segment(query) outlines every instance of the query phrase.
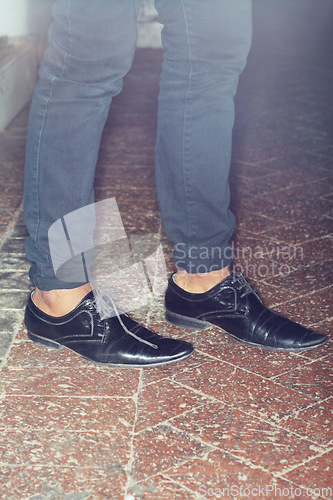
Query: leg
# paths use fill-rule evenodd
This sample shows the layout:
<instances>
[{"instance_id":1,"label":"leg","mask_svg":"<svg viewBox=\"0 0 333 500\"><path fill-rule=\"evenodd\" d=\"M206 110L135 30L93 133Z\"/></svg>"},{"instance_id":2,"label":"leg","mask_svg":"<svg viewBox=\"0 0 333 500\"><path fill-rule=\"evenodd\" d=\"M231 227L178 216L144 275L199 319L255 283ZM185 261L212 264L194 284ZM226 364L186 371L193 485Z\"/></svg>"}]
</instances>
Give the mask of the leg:
<instances>
[{"instance_id":1,"label":"leg","mask_svg":"<svg viewBox=\"0 0 333 500\"><path fill-rule=\"evenodd\" d=\"M95 0L56 0L53 7L53 21L49 34L50 46L46 53L39 72L39 80L36 87L29 118L25 179L24 210L29 236L26 245L27 258L34 263L30 271L31 280L40 290L71 289L83 284L59 281L54 274L48 242L48 230L52 223L64 215L93 202L93 180L102 131L107 117L112 97L121 91L123 77L131 67L136 41L136 23L140 0Z\"/></svg>"},{"instance_id":2,"label":"leg","mask_svg":"<svg viewBox=\"0 0 333 500\"><path fill-rule=\"evenodd\" d=\"M185 273L211 273L219 281L225 276L219 271L231 263L232 255L229 240L234 228L234 217L229 208L230 198L228 180L231 155L231 138L234 119L234 98L239 76L245 64L251 41L251 2L242 0L208 0L203 8L201 0L155 0L160 20L164 25L162 36L165 52L159 101L158 131L156 153L156 168L157 190L162 219L166 233L175 246L174 257L177 269L185 271L177 274L183 277Z\"/></svg>"},{"instance_id":3,"label":"leg","mask_svg":"<svg viewBox=\"0 0 333 500\"><path fill-rule=\"evenodd\" d=\"M242 0L207 0L203 9L201 0L155 0L161 20L164 24L163 39L165 50L159 105L159 121L156 156L157 176L157 189L164 227L168 236L175 244L174 258L178 273L170 280L165 299L167 319L172 323L185 328L202 329L214 325L246 344L275 350L298 351L310 349L323 345L328 338L269 311L262 303L242 275L229 275L228 263L233 259L228 241L234 228L234 219L229 209L229 191L228 180L231 152L231 139L234 117L233 97L236 91L239 75L245 64L251 37L251 2Z\"/></svg>"},{"instance_id":4,"label":"leg","mask_svg":"<svg viewBox=\"0 0 333 500\"><path fill-rule=\"evenodd\" d=\"M65 346L87 359L106 364L136 367L151 366L174 362L187 357L194 350L191 345L183 341L163 338L118 312L116 304L114 317L102 319L98 313L95 299L88 284L62 282L54 275L48 242L48 230L52 223L64 216L93 202L93 183L95 167L102 131L108 112L112 97L121 91L122 78L131 66L135 46L136 32L136 21L140 0L56 0L54 6L54 21L50 30L50 46L42 64L30 115L27 150L25 200L25 217L30 236L26 246L28 258L35 263L30 272L31 279L39 289L34 294L34 301L30 298L26 307L25 324L30 339L50 347L58 348ZM79 232L91 238L83 220Z\"/></svg>"}]
</instances>

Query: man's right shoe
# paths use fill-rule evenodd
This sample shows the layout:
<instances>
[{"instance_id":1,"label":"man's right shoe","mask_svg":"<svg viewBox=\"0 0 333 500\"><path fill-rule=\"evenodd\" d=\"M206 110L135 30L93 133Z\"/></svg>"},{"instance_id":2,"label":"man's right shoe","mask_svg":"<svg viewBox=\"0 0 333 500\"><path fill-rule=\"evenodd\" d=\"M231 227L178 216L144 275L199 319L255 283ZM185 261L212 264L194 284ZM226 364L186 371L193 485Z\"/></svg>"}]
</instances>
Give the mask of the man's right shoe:
<instances>
[{"instance_id":1,"label":"man's right shoe","mask_svg":"<svg viewBox=\"0 0 333 500\"><path fill-rule=\"evenodd\" d=\"M193 351L193 345L184 341L162 337L142 326L124 314L118 315L102 320L97 310L93 292L90 292L77 306L74 310L62 317L54 317L44 313L34 304L30 295L25 314L25 323L29 338L34 341L47 346L58 349L62 347L66 347L84 358L94 362L123 367L144 367L162 365L179 361L190 355Z\"/></svg>"},{"instance_id":2,"label":"man's right shoe","mask_svg":"<svg viewBox=\"0 0 333 500\"><path fill-rule=\"evenodd\" d=\"M280 351L298 352L313 349L324 345L328 339L325 335L318 333L280 315L266 308L254 290L241 274L232 274L205 293L189 293L180 288L171 276L165 297L166 317L168 322L177 326L197 330L203 330L208 327L214 326L229 334L237 340L251 346Z\"/></svg>"}]
</instances>

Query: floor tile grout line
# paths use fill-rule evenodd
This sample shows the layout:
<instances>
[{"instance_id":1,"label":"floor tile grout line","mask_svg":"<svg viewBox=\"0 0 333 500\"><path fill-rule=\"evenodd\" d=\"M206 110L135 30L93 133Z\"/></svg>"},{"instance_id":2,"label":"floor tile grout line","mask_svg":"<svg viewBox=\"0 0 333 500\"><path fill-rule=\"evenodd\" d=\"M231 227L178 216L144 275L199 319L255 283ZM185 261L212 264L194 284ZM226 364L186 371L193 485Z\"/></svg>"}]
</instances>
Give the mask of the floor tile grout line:
<instances>
[{"instance_id":1,"label":"floor tile grout line","mask_svg":"<svg viewBox=\"0 0 333 500\"><path fill-rule=\"evenodd\" d=\"M234 407L236 409L248 417L256 418L257 419L264 423L268 424L275 428L291 434L296 437L301 441L305 440L310 442L315 445L319 448L326 450L325 445L314 440L310 437L301 435L285 426L274 421L270 421L266 419L247 412L238 407ZM293 413L291 413L290 417L292 418L294 417ZM329 440L328 444L331 442ZM307 408L304 409L308 409L308 406Z\"/></svg>"},{"instance_id":2,"label":"floor tile grout line","mask_svg":"<svg viewBox=\"0 0 333 500\"><path fill-rule=\"evenodd\" d=\"M281 373L272 377L266 377L262 375L245 368L239 366L225 360L222 360L212 355L213 354L206 353L197 348L196 350L201 354L203 354L211 358L215 361L219 361L221 363L225 363L228 365L240 370L248 373L249 374L257 376L266 381L274 381L273 378L298 369L301 367L296 367ZM304 363L302 366L303 367L318 361L318 359L314 359ZM298 359L301 359L303 360L310 359L305 357L300 358L296 353ZM277 384L280 385L282 384Z\"/></svg>"},{"instance_id":3,"label":"floor tile grout line","mask_svg":"<svg viewBox=\"0 0 333 500\"><path fill-rule=\"evenodd\" d=\"M150 323L152 315L154 314L153 308L156 303L157 298L152 293L152 299L149 304L145 319L145 321L146 321L148 328ZM162 243L162 224L160 220L159 224L158 235L158 240L160 244L162 249L162 254L164 258L164 252ZM167 275L166 278L167 280Z\"/></svg>"},{"instance_id":4,"label":"floor tile grout line","mask_svg":"<svg viewBox=\"0 0 333 500\"><path fill-rule=\"evenodd\" d=\"M307 436L302 436L291 430L282 426L259 417L259 416L247 413L243 410L229 403L223 403L218 400L216 401L209 401L208 404L217 404L224 405L230 410L239 411L248 417L250 416L253 419L259 422L265 423L271 426L277 430L285 431L294 436L298 438L302 441L307 441L315 445L322 450L326 449L323 444L318 443ZM175 420L181 416L185 416L186 414L205 407L206 402L205 404L199 405L184 412L157 423L153 425L147 427L137 432L137 435L143 434L148 429L155 429L160 426L165 425L173 427L180 431L182 430L172 424L172 421ZM189 432L187 433L193 437L196 437L196 435ZM218 448L219 446L208 443Z\"/></svg>"},{"instance_id":5,"label":"floor tile grout line","mask_svg":"<svg viewBox=\"0 0 333 500\"><path fill-rule=\"evenodd\" d=\"M293 302L293 300L296 300L301 299L305 297L308 297L320 291L328 290L332 288L332 285L328 285L322 288L317 290L313 290L307 293L297 295L297 299L296 298L290 301L291 302ZM325 321L323 320L328 319L331 317L327 317L320 321Z\"/></svg>"},{"instance_id":6,"label":"floor tile grout line","mask_svg":"<svg viewBox=\"0 0 333 500\"><path fill-rule=\"evenodd\" d=\"M300 298L305 297L307 297L307 295L301 295L303 296L297 295L295 297L289 300L279 302L274 303L268 307L273 310L278 307L283 306L290 304L294 301L296 301ZM331 286L328 286L323 288L314 290L313 293L320 292L327 288L331 288ZM320 323L322 321L328 320L332 317L327 317L321 320L320 319ZM314 323L312 324L316 324L318 323Z\"/></svg>"},{"instance_id":7,"label":"floor tile grout line","mask_svg":"<svg viewBox=\"0 0 333 500\"><path fill-rule=\"evenodd\" d=\"M11 338L7 349L4 355L1 359L0 366L0 375L1 373L3 368L7 367L8 365L8 361L10 356L11 350L15 342L15 340L21 328L23 318L21 318L14 322L13 332L10 332ZM23 309L14 309L6 308L7 311L18 311L23 312Z\"/></svg>"},{"instance_id":8,"label":"floor tile grout line","mask_svg":"<svg viewBox=\"0 0 333 500\"><path fill-rule=\"evenodd\" d=\"M331 356L329 354L318 358L312 359L309 362L302 364L302 366L295 367L280 373L280 374L272 376L269 380L275 381L276 378L295 371L306 367L319 361L324 360L329 357ZM304 356L299 356L298 355L299 359L304 359L302 360L310 359Z\"/></svg>"},{"instance_id":9,"label":"floor tile grout line","mask_svg":"<svg viewBox=\"0 0 333 500\"><path fill-rule=\"evenodd\" d=\"M182 486L182 484L174 480L171 476L165 475L164 476L164 473L160 474L162 477L179 486L182 487L192 493L196 494L196 495L195 499L202 500L200 499L207 500L207 497L205 496L200 495L200 493L198 493L192 490L185 486ZM299 487L300 488L296 483L287 479L283 480L293 485L295 485L295 489ZM270 471L269 470L269 474L273 480L275 479L279 479L279 477L274 475L275 474ZM323 498L321 497L316 497L316 500ZM302 487L302 489L306 490L308 488ZM228 486L225 486L225 489L228 489ZM220 490L222 488L216 487ZM216 495L215 496L218 498Z\"/></svg>"},{"instance_id":10,"label":"floor tile grout line","mask_svg":"<svg viewBox=\"0 0 333 500\"><path fill-rule=\"evenodd\" d=\"M194 498L192 495L191 500L207 500L207 497L203 496L199 493L190 489L190 488L184 485L178 481L175 481L171 476L165 475L164 474L164 473L159 474L165 479L169 481L174 484L183 489L187 492L193 495L194 493L195 497Z\"/></svg>"},{"instance_id":11,"label":"floor tile grout line","mask_svg":"<svg viewBox=\"0 0 333 500\"><path fill-rule=\"evenodd\" d=\"M196 389L190 386L178 381L174 381L185 388L189 389L193 391L202 396L206 396L207 398L207 394L203 393L203 392ZM274 382L275 385L278 385L284 389L291 390L297 393L298 394L302 394L304 397L304 394L298 392L292 389L287 388L281 385ZM223 403L223 401L218 399L213 396L208 396L211 398L215 399L215 400ZM266 382L270 380L268 379L264 379ZM319 402L321 400L316 400L316 402ZM250 373L252 374L251 371ZM313 397L312 399L314 399Z\"/></svg>"},{"instance_id":12,"label":"floor tile grout line","mask_svg":"<svg viewBox=\"0 0 333 500\"><path fill-rule=\"evenodd\" d=\"M243 457L241 457L217 445L210 443L206 443L200 438L190 433L188 433L191 437L199 441L203 445L214 449L210 451L222 451L233 458L250 467L258 468L273 475L273 476L283 478L284 475L295 469L304 465L309 462L318 458L330 452L333 448L325 449L319 445L318 447L323 453L318 453L314 456L311 457L303 462L296 465L282 472L273 472L264 467L259 465L259 466ZM172 425L168 424L168 426L175 430L179 431L181 430L177 428Z\"/></svg>"},{"instance_id":13,"label":"floor tile grout line","mask_svg":"<svg viewBox=\"0 0 333 500\"><path fill-rule=\"evenodd\" d=\"M211 401L211 403L223 404L240 411L249 417L257 419L274 427L277 427L289 432L299 437L299 435L293 431L278 424L274 421L272 421L262 416L258 416L250 411L250 412L243 410L239 406L235 406L230 403L226 403L226 402L219 399L214 396L209 395L209 396L194 388L177 381L176 383L183 387L196 393L201 396L207 396ZM330 397L332 396L319 401L314 401L310 403L305 407L300 409L295 409L295 412L305 410L309 407L319 403L322 403L332 398ZM323 446L315 441L311 440L311 438L307 437L307 440L312 442L320 447ZM291 417L293 417L294 410L292 410Z\"/></svg>"},{"instance_id":14,"label":"floor tile grout line","mask_svg":"<svg viewBox=\"0 0 333 500\"><path fill-rule=\"evenodd\" d=\"M272 422L256 415L250 414L238 407L229 403L219 401L210 396L203 398L209 401L207 401L188 409L181 413L161 421L156 424L148 426L143 429L134 432L135 437L147 431L147 429L151 430L163 425L172 426L179 431L183 431L172 424L172 421L180 417L204 407L208 404L217 404L225 407L231 410L239 411L245 415L250 417L256 421L266 423L274 428L283 430L303 440L311 442L320 448L324 450L326 446L313 440L307 436L304 437L276 422ZM73 399L79 399L83 400L90 399L100 399L117 400L128 399L128 397L110 396L77 396ZM80 432L80 429L73 429L68 428L64 429L61 429L61 432ZM98 431L100 429L84 429L82 432ZM16 396L10 395L4 395L3 401L8 398L13 398ZM53 399L64 399L66 396L54 396ZM49 399L49 397L43 396L32 396L38 399L46 398ZM316 404L312 404L298 411L306 410ZM25 430L34 430L34 427L27 426ZM2 428L9 428L7 425L3 427L0 424L0 429ZM320 402L322 403L331 399L333 397L329 397L327 400ZM72 396L70 396L65 399L72 399ZM195 437L195 435L188 433L193 437ZM49 431L46 427L44 430ZM15 430L14 426L11 430Z\"/></svg>"},{"instance_id":15,"label":"floor tile grout line","mask_svg":"<svg viewBox=\"0 0 333 500\"><path fill-rule=\"evenodd\" d=\"M19 394L11 393L9 394L5 394L5 398L13 398L13 399L18 397L23 398L40 400L41 399L47 399L48 401L51 399L67 399L90 400L94 399L99 400L111 400L109 401L117 400L121 401L130 399L134 396L130 395L124 396L115 395L117 396L93 395L63 395L37 394ZM0 426L1 428L1 423Z\"/></svg>"},{"instance_id":16,"label":"floor tile grout line","mask_svg":"<svg viewBox=\"0 0 333 500\"><path fill-rule=\"evenodd\" d=\"M129 486L132 487L144 481L148 481L152 478L158 475L161 475L168 472L167 471L172 467L180 467L193 460L194 459L195 460L199 458L198 456L194 456L196 457L189 458L182 461L175 466L171 466L166 469L166 471L157 471L157 472L150 475L151 476L146 476L142 479L138 480L134 479L134 482ZM214 451L214 446L212 445L207 445L207 444L203 447L208 449L207 451L203 452L203 458L206 454L206 456L213 451ZM172 429L178 432L179 434L183 432L178 429ZM193 439L192 437L193 440L198 442L198 439ZM126 498L123 499L126 500Z\"/></svg>"},{"instance_id":17,"label":"floor tile grout line","mask_svg":"<svg viewBox=\"0 0 333 500\"><path fill-rule=\"evenodd\" d=\"M206 399L210 400L207 404L218 404L224 406L230 410L240 411L242 413L247 416L249 416L253 419L267 424L271 426L276 429L281 429L279 430L285 431L297 437L301 440L305 440L310 442L322 449L325 449L323 444L318 443L307 436L305 437L300 435L296 432L276 423L277 422L272 422L256 415L249 413L234 405L230 403L222 402L212 396L206 396ZM207 402L202 404L188 410L178 415L176 415L170 418L158 423L153 426L149 426L149 428L154 428L160 425L172 425L172 421L177 419L181 415L185 416L188 413L205 406ZM143 433L146 429L141 429L137 434ZM304 409L304 410L309 409L310 405ZM332 398L329 396L326 401Z\"/></svg>"},{"instance_id":18,"label":"floor tile grout line","mask_svg":"<svg viewBox=\"0 0 333 500\"><path fill-rule=\"evenodd\" d=\"M330 447L322 453L320 453L314 456L304 460L303 462L291 467L284 472L284 473L279 477L284 478L282 477L297 469L298 468L302 467L307 464L314 460L315 460L333 451L333 447Z\"/></svg>"},{"instance_id":19,"label":"floor tile grout line","mask_svg":"<svg viewBox=\"0 0 333 500\"><path fill-rule=\"evenodd\" d=\"M185 416L186 414L199 409L204 408L207 403L208 402L205 402L185 411L173 416L168 419L163 420L153 425L149 425L146 427L136 432L137 437L141 434L142 434L148 430L154 429L162 425L169 425L169 422L181 416ZM1 424L0 427L1 429Z\"/></svg>"},{"instance_id":20,"label":"floor tile grout line","mask_svg":"<svg viewBox=\"0 0 333 500\"><path fill-rule=\"evenodd\" d=\"M238 456L231 452L211 443L207 443L198 436L193 436L195 435L189 433L192 439L200 443L204 447L208 448L206 455L210 454L212 452L217 451L224 452L225 454L246 466L259 469L275 476L281 473L275 473L262 466L254 464L253 462L243 457ZM166 425L178 433L185 432L172 425ZM166 474L171 467L164 472ZM320 456L326 453L322 453L316 457ZM194 457L200 459L203 457ZM191 460L187 460L185 463Z\"/></svg>"},{"instance_id":21,"label":"floor tile grout line","mask_svg":"<svg viewBox=\"0 0 333 500\"><path fill-rule=\"evenodd\" d=\"M142 369L140 369L139 379L136 393L132 397L133 402L134 400L135 406L135 412L131 434L132 434L130 442L130 454L129 459L127 463L124 467L124 470L126 474L126 483L124 487L124 500L125 500L128 492L132 484L133 480L133 470L135 459L135 436L136 438L135 428L138 420L139 410L139 399L143 386L143 378Z\"/></svg>"},{"instance_id":22,"label":"floor tile grout line","mask_svg":"<svg viewBox=\"0 0 333 500\"><path fill-rule=\"evenodd\" d=\"M329 174L325 177L321 177L320 180L311 180L304 182L297 183L292 185L280 186L281 187L271 189L263 194L253 195L250 200L257 199L262 199L266 197L271 194L277 194L281 191L286 191L301 188L305 186L309 186L322 184L325 179L329 179ZM272 173L266 174L266 170L264 176L262 176L263 179L267 179L275 175L274 170L269 167L264 167ZM234 171L233 173L231 170L231 177L241 177L242 180L248 180L249 176L238 174ZM233 164L231 168L232 170L234 163L242 163L247 165L251 165L258 166L259 162L243 162L234 160ZM328 196L332 193L328 193L321 196ZM312 199L316 199L315 195Z\"/></svg>"}]
</instances>

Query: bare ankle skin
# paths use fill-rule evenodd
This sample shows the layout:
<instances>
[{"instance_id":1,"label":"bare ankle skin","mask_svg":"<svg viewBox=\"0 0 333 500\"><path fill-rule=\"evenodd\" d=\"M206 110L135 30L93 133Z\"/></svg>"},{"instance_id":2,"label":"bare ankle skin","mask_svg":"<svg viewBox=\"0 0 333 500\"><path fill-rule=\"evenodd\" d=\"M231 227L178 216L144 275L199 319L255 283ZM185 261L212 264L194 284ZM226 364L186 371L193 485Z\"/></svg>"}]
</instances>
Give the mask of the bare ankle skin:
<instances>
[{"instance_id":1,"label":"bare ankle skin","mask_svg":"<svg viewBox=\"0 0 333 500\"><path fill-rule=\"evenodd\" d=\"M35 305L46 314L56 317L62 316L72 311L77 305L92 289L90 282L77 288L71 289L57 289L49 291L44 291L36 288L33 294L32 298Z\"/></svg>"},{"instance_id":2,"label":"bare ankle skin","mask_svg":"<svg viewBox=\"0 0 333 500\"><path fill-rule=\"evenodd\" d=\"M207 273L199 273L191 274L184 270L178 270L174 278L175 283L181 288L186 291L192 293L204 293L212 288L217 284L223 280L230 275L229 265L219 270L214 271Z\"/></svg>"}]
</instances>

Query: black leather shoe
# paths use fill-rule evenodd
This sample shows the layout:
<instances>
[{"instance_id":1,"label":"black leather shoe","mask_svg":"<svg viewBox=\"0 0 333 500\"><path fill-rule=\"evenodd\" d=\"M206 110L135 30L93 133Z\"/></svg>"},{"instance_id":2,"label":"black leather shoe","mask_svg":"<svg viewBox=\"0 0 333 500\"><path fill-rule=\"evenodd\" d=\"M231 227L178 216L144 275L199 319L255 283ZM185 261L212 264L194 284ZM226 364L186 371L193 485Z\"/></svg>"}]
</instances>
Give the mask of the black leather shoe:
<instances>
[{"instance_id":1,"label":"black leather shoe","mask_svg":"<svg viewBox=\"0 0 333 500\"><path fill-rule=\"evenodd\" d=\"M185 358L193 352L193 346L186 342L174 339L164 338L145 328L124 314L101 320L97 310L93 292L90 292L78 305L75 309L65 316L59 317L49 316L37 308L30 296L25 313L25 323L29 339L52 348L66 347L87 359L94 362L127 367L140 367L161 365L175 362Z\"/></svg>"},{"instance_id":2,"label":"black leather shoe","mask_svg":"<svg viewBox=\"0 0 333 500\"><path fill-rule=\"evenodd\" d=\"M241 274L232 274L208 291L200 294L189 293L180 288L171 277L165 296L166 314L166 320L174 325L195 330L202 330L210 326L217 326L238 340L249 345L279 351L296 351L309 350L323 345L328 340L325 335L319 334L273 312L266 308L258 296Z\"/></svg>"}]
</instances>

